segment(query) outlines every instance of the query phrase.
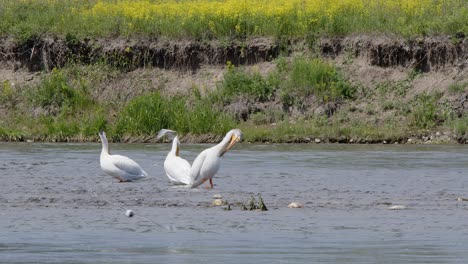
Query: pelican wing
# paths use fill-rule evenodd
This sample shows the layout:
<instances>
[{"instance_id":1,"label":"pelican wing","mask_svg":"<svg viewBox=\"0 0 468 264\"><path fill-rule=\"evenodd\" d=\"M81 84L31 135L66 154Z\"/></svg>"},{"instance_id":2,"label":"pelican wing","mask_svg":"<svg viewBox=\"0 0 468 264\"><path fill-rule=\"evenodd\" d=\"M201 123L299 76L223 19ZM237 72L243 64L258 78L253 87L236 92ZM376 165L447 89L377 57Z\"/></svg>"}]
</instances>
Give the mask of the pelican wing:
<instances>
[{"instance_id":1,"label":"pelican wing","mask_svg":"<svg viewBox=\"0 0 468 264\"><path fill-rule=\"evenodd\" d=\"M182 158L175 156L168 156L165 161L164 164L164 168L168 177L173 184L182 184L187 185L191 184L191 180L190 173L191 168L190 163L186 160Z\"/></svg>"},{"instance_id":2,"label":"pelican wing","mask_svg":"<svg viewBox=\"0 0 468 264\"><path fill-rule=\"evenodd\" d=\"M168 134L173 137L175 136L173 135L177 135L177 132L172 130L166 129L161 129L158 133L156 139L159 139L165 135Z\"/></svg>"},{"instance_id":3,"label":"pelican wing","mask_svg":"<svg viewBox=\"0 0 468 264\"><path fill-rule=\"evenodd\" d=\"M125 156L117 155L111 155L111 161L114 166L120 170L125 172L126 173L126 177L133 178L139 178L148 176L148 174L140 167L138 163L137 163L131 159Z\"/></svg>"},{"instance_id":4,"label":"pelican wing","mask_svg":"<svg viewBox=\"0 0 468 264\"><path fill-rule=\"evenodd\" d=\"M193 188L198 186L203 183L202 182L203 178L202 179L201 174L202 168L207 156L207 150L203 150L197 157L194 161L191 168L190 175L192 183L191 187Z\"/></svg>"}]
</instances>

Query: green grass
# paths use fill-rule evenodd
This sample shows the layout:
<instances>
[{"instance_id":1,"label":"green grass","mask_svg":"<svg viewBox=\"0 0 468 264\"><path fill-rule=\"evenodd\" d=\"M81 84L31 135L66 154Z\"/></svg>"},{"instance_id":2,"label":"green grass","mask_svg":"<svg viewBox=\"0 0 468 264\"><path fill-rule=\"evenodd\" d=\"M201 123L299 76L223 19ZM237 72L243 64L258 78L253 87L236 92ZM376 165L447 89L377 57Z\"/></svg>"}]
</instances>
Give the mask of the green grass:
<instances>
[{"instance_id":1,"label":"green grass","mask_svg":"<svg viewBox=\"0 0 468 264\"><path fill-rule=\"evenodd\" d=\"M57 109L66 107L71 111L81 108L85 108L92 104L92 101L89 97L87 86L80 82L70 83L68 76L62 71L54 69L50 75L44 78L40 84L33 89L30 90L29 98L34 106L45 108L55 108Z\"/></svg>"},{"instance_id":2,"label":"green grass","mask_svg":"<svg viewBox=\"0 0 468 264\"><path fill-rule=\"evenodd\" d=\"M290 106L298 102L298 98L303 98L314 95L323 102L335 101L342 99L350 99L354 97L357 90L355 86L351 85L337 69L332 65L320 59L314 59L299 57L293 60L290 64L282 65L281 68L286 74L287 78L283 85L281 92L282 101Z\"/></svg>"},{"instance_id":3,"label":"green grass","mask_svg":"<svg viewBox=\"0 0 468 264\"><path fill-rule=\"evenodd\" d=\"M96 75L98 71L86 70L81 66L75 66L71 65L62 69L54 69L51 73L42 75L41 79L34 87L24 87L21 94L16 96L24 98L23 103L29 105L28 109L34 109L33 114L24 114L24 110L18 110L9 117L8 127L14 131L25 131L30 137L50 140L63 141L73 137L88 138L96 138L97 133L101 130L107 128L108 121L105 115L104 106L95 101L92 97L90 92L92 83L97 79L85 73L95 72L92 74Z\"/></svg>"},{"instance_id":4,"label":"green grass","mask_svg":"<svg viewBox=\"0 0 468 264\"><path fill-rule=\"evenodd\" d=\"M438 99L440 98L441 94L436 93L430 94L423 93L418 95L412 103L412 109L410 115L410 124L415 127L423 129L430 129L436 126L440 120L440 110L438 106Z\"/></svg>"},{"instance_id":5,"label":"green grass","mask_svg":"<svg viewBox=\"0 0 468 264\"><path fill-rule=\"evenodd\" d=\"M468 90L468 82L456 82L452 84L448 87L449 92L453 94L462 93Z\"/></svg>"},{"instance_id":6,"label":"green grass","mask_svg":"<svg viewBox=\"0 0 468 264\"><path fill-rule=\"evenodd\" d=\"M348 123L334 122L324 122L319 118L305 120L300 120L296 122L290 122L286 121L280 122L275 125L262 125L252 126L249 122L241 124L240 127L244 133L246 142L270 142L274 143L291 142L304 142L306 139L311 140L318 138L322 140L330 140L335 141L352 139L356 142L360 141L399 141L407 136L409 133L406 127L400 126L392 129L382 126L378 126L357 121Z\"/></svg>"},{"instance_id":7,"label":"green grass","mask_svg":"<svg viewBox=\"0 0 468 264\"><path fill-rule=\"evenodd\" d=\"M257 101L264 102L269 100L273 97L275 92L278 88L280 81L275 74L271 74L265 77L263 77L259 72L247 73L244 69L235 67L228 63L228 70L224 77L224 78L220 85L221 95L226 102L229 102L233 97L245 95L245 96L250 97Z\"/></svg>"},{"instance_id":8,"label":"green grass","mask_svg":"<svg viewBox=\"0 0 468 264\"><path fill-rule=\"evenodd\" d=\"M276 68L264 75L242 68L230 68L219 83L217 91L202 94L195 85L191 93L173 96L165 96L156 91L132 98L128 101L110 102L98 101L98 92L113 79L121 77L117 69L104 65L85 65L72 64L42 75L32 87L15 87L6 81L2 82L1 99L7 102L20 100L15 108L4 104L1 110L7 113L0 122L0 140L14 140L37 139L50 141L97 140L97 131L106 130L116 140L129 137L154 136L162 128L173 129L183 134L202 135L221 135L235 127L241 127L247 141L292 142L316 138L338 140L360 139L367 142L378 141L399 141L409 135L418 135L437 130L452 130L453 134L465 137L468 124L466 117L456 118L449 100L444 98L442 93L422 93L409 102L400 97L411 87L411 81L389 83L376 87L378 92L370 97L365 97L362 106L360 101L354 101L356 88L347 82L338 70L326 62L316 59L301 57L288 60L281 58L277 60ZM254 109L246 121L235 120L234 116L223 109L239 96L264 107ZM331 117L315 114L314 108L325 104L329 100L339 100L344 104ZM314 96L318 98L303 115L293 115L290 110L301 111L297 104L308 96ZM283 94L289 94L294 100L293 107L284 102ZM404 93L394 87L405 86ZM390 111L380 116L380 111ZM397 96L392 99L388 95Z\"/></svg>"},{"instance_id":9,"label":"green grass","mask_svg":"<svg viewBox=\"0 0 468 264\"><path fill-rule=\"evenodd\" d=\"M120 135L155 135L160 129L165 128L171 129L183 133L190 133L199 135L212 133L217 134L221 134L227 131L235 125L233 119L221 111L213 108L212 103L201 99L195 99L189 103L186 98L180 96L170 97L161 96L158 92L134 98L121 110L116 126L116 133Z\"/></svg>"},{"instance_id":10,"label":"green grass","mask_svg":"<svg viewBox=\"0 0 468 264\"><path fill-rule=\"evenodd\" d=\"M0 127L0 140L5 141L18 141L25 140L23 139L27 136L25 134L19 131L7 128Z\"/></svg>"},{"instance_id":11,"label":"green grass","mask_svg":"<svg viewBox=\"0 0 468 264\"><path fill-rule=\"evenodd\" d=\"M468 138L468 116L462 116L464 117L454 119L449 121L448 124L448 125L456 136Z\"/></svg>"},{"instance_id":12,"label":"green grass","mask_svg":"<svg viewBox=\"0 0 468 264\"><path fill-rule=\"evenodd\" d=\"M311 33L335 35L376 32L400 34L406 36L440 34L454 34L468 31L468 8L464 0L449 0L419 1L419 5L408 9L410 1L388 7L384 4L391 1L351 1L338 6L334 0L314 9L315 4L309 4L311 9L305 9L299 0L293 8L272 14L263 11L265 3L258 1L255 6L243 1L227 8L237 12L217 13L218 9L209 6L213 1L202 1L195 3L201 8L193 11L199 13L189 14L192 10L185 10L184 6L194 2L185 0L172 2L170 8L162 7L166 10L176 10L168 13L145 13L152 4L168 2L155 0L141 1L133 6L132 1L92 0L85 1L65 0L58 1L44 0L27 0L21 1L5 0L0 2L3 17L0 21L0 35L14 35L21 39L25 39L45 35L71 36L70 38L133 36L148 36L152 37L165 36L173 38L187 37L192 38L221 38L225 37L244 38L250 36L303 37ZM281 11L288 1L269 3ZM103 12L122 3L118 10ZM94 15L92 9L104 5ZM145 5L139 8L137 4Z\"/></svg>"}]
</instances>

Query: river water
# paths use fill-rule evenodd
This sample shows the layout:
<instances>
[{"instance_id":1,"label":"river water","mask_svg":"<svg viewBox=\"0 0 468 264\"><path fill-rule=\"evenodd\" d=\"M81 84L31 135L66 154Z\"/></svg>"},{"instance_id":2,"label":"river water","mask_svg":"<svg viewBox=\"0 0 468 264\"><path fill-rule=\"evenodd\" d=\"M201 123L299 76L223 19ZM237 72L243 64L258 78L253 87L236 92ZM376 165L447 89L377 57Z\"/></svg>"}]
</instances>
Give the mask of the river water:
<instances>
[{"instance_id":1,"label":"river water","mask_svg":"<svg viewBox=\"0 0 468 264\"><path fill-rule=\"evenodd\" d=\"M170 144L110 144L114 153L129 156L140 164L150 175L148 179L130 183L120 183L100 170L99 163L100 144L74 144L0 143L0 263L319 263L466 263L468 259L468 202L458 201L458 197L468 197L468 147L461 145L448 146L410 145L274 145L238 144L224 156L220 170L214 179L215 186L212 191L202 188L190 189L170 185L163 171L163 163ZM256 197L260 192L269 211L241 211L240 202L247 202L252 194ZM191 162L207 145L183 145L181 155ZM216 193L231 203L232 211L210 205ZM286 206L292 201L301 202L305 208L291 209ZM132 209L136 215L131 218L125 216L125 209ZM392 205L404 205L405 210L388 210Z\"/></svg>"}]
</instances>

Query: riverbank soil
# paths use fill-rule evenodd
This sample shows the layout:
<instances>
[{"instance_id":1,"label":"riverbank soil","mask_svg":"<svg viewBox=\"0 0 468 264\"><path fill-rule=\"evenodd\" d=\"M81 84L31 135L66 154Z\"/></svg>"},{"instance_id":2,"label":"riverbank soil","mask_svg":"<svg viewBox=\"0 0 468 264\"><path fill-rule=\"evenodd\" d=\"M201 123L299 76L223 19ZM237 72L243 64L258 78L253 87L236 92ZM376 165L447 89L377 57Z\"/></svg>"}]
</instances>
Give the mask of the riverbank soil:
<instances>
[{"instance_id":1,"label":"riverbank soil","mask_svg":"<svg viewBox=\"0 0 468 264\"><path fill-rule=\"evenodd\" d=\"M187 105L195 105L202 97L204 104L212 104L212 110L227 115L231 120L229 124L243 128L247 141L284 142L402 143L426 142L437 143L466 143L468 138L468 39L463 34L454 36L439 36L410 39L387 35L361 35L328 38L281 40L273 38L254 38L242 41L208 41L153 39L72 39L47 37L18 41L7 36L0 40L0 117L0 136L1 140L97 141L96 130L105 129L115 132L114 141L153 141L155 136L152 131L124 130L122 123L123 109L139 97L157 93L164 97L184 97ZM221 130L196 130L188 128L182 131L182 141L201 142L217 141L222 135ZM326 68L324 75L318 75L318 81L307 83L309 76L318 71L315 65ZM228 92L231 79L240 85L235 92ZM301 64L311 69L312 73L300 74ZM71 123L79 128L70 130ZM253 87L246 92L240 88ZM85 125L76 121L87 120Z\"/></svg>"}]
</instances>

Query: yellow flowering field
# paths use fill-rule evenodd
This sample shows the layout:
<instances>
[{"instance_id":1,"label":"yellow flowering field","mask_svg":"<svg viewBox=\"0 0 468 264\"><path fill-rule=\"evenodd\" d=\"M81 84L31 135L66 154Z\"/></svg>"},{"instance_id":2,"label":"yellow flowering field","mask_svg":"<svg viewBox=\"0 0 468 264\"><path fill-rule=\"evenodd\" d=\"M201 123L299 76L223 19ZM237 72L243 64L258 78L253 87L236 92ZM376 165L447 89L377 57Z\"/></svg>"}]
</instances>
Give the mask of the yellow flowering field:
<instances>
[{"instance_id":1,"label":"yellow flowering field","mask_svg":"<svg viewBox=\"0 0 468 264\"><path fill-rule=\"evenodd\" d=\"M137 0L30 0L10 1L6 0L0 3L2 18L0 22L0 33L25 35L50 33L57 34L70 34L82 36L128 36L135 35L206 38L262 36L305 36L311 33L337 35L354 33L383 32L397 33L405 36L435 34L450 34L468 30L468 1L463 0L248 0Z\"/></svg>"}]
</instances>

